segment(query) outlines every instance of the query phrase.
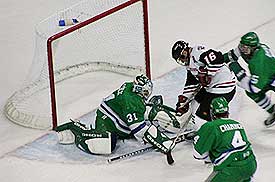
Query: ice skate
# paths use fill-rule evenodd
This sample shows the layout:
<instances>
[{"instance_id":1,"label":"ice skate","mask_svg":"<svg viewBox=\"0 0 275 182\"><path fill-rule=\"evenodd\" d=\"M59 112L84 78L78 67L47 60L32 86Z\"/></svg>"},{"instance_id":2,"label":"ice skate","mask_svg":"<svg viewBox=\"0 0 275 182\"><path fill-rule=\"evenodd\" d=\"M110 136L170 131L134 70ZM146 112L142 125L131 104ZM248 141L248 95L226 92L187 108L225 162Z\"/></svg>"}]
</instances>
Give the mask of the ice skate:
<instances>
[{"instance_id":1,"label":"ice skate","mask_svg":"<svg viewBox=\"0 0 275 182\"><path fill-rule=\"evenodd\" d=\"M274 124L275 126L275 111L273 111L268 118L264 121L264 125L268 128L273 126Z\"/></svg>"}]
</instances>

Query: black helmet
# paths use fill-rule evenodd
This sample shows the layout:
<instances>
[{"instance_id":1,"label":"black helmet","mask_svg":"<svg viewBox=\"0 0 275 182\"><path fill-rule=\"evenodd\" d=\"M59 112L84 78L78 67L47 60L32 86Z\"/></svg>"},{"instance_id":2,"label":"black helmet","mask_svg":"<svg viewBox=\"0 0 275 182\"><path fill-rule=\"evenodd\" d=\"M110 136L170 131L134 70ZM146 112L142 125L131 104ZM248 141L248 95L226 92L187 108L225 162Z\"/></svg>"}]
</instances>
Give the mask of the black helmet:
<instances>
[{"instance_id":1,"label":"black helmet","mask_svg":"<svg viewBox=\"0 0 275 182\"><path fill-rule=\"evenodd\" d=\"M180 40L178 41L173 45L172 50L172 57L175 59L178 64L185 66L189 63L189 59L190 55L189 51L190 47L189 47L187 42ZM184 56L182 55L182 51L184 50L188 53Z\"/></svg>"}]
</instances>

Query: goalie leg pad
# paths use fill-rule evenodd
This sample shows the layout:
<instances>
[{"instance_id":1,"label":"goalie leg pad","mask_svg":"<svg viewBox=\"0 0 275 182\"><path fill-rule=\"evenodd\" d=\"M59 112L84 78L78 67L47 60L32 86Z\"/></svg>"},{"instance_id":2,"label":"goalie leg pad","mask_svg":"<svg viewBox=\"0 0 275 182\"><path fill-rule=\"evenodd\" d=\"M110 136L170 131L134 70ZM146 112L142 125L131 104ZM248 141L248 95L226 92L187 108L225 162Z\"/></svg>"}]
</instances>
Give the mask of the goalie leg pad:
<instances>
[{"instance_id":1,"label":"goalie leg pad","mask_svg":"<svg viewBox=\"0 0 275 182\"><path fill-rule=\"evenodd\" d=\"M73 144L75 140L75 136L72 132L71 130L65 130L63 131L57 132L58 139L60 144Z\"/></svg>"},{"instance_id":2,"label":"goalie leg pad","mask_svg":"<svg viewBox=\"0 0 275 182\"><path fill-rule=\"evenodd\" d=\"M111 154L114 149L115 149L117 141L117 137L116 135L109 132L104 133L100 133L91 131L90 132L86 132L82 134L82 137L78 137L76 143L77 147L84 151L84 152L92 154Z\"/></svg>"},{"instance_id":3,"label":"goalie leg pad","mask_svg":"<svg viewBox=\"0 0 275 182\"><path fill-rule=\"evenodd\" d=\"M85 125L79 122L69 122L59 126L54 130L58 133L57 134L59 141L59 143L64 144L70 144L75 143L77 147L87 153L94 154L110 154L114 149L116 145L117 140L117 136L114 134L107 131L105 132L87 128Z\"/></svg>"},{"instance_id":4,"label":"goalie leg pad","mask_svg":"<svg viewBox=\"0 0 275 182\"><path fill-rule=\"evenodd\" d=\"M65 123L61 125L56 127L55 130L57 132L57 136L60 144L73 144L75 141L75 136L76 134L74 130L76 130L74 124L74 122L69 122Z\"/></svg>"}]
</instances>

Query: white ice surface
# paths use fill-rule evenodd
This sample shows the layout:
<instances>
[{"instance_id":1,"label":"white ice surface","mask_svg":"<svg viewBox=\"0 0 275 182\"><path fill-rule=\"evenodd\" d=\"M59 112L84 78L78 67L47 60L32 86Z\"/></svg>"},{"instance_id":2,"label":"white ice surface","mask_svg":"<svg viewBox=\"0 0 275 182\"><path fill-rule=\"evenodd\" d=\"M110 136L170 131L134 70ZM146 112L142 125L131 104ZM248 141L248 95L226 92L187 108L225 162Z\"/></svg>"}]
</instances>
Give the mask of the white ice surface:
<instances>
[{"instance_id":1,"label":"white ice surface","mask_svg":"<svg viewBox=\"0 0 275 182\"><path fill-rule=\"evenodd\" d=\"M173 153L176 162L175 166L168 166L163 155L156 153L151 153L128 160L108 165L103 162L95 162L88 155L81 153L73 147L55 145L56 138L49 132L25 128L12 123L5 118L1 111L0 116L0 182L47 182L51 181L82 182L90 181L101 182L115 181L122 182L126 181L137 182L152 182L203 181L212 171L201 163L193 159L190 144L180 144ZM182 39L195 43L203 43L211 47L226 51L237 45L239 36L254 29L263 41L275 49L275 40L274 36L275 28L275 0L233 0L229 1L221 0L204 1L200 0L195 1L177 0L149 0L150 32L152 71L155 82L156 90L166 95L164 100L169 104L175 103L175 96L168 94L176 92L180 85L171 82L166 85L157 81L169 77L174 78L175 71L163 77L159 77L177 67L170 55L170 49L175 40ZM0 105L2 109L6 100L20 85L27 73L32 59L34 48L34 25L41 20L61 9L77 2L77 0L61 0L57 1L51 0L46 1L38 0L20 1L10 0L0 2L1 40L1 55L0 78L1 90ZM275 128L265 129L262 122L267 115L240 91L236 98L237 103L232 109L232 113L237 113L232 117L240 119L246 128L258 160L258 168L254 181L266 182L273 181L275 157ZM71 153L75 154L75 158L73 158Z\"/></svg>"}]
</instances>

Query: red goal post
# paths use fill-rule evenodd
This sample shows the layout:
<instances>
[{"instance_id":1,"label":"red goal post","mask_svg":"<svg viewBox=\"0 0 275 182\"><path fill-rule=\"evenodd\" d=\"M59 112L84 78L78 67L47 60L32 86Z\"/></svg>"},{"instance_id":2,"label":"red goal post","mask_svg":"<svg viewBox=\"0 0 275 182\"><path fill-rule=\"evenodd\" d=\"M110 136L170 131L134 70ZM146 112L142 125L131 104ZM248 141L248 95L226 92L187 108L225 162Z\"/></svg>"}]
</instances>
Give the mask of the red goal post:
<instances>
[{"instance_id":1,"label":"red goal post","mask_svg":"<svg viewBox=\"0 0 275 182\"><path fill-rule=\"evenodd\" d=\"M133 77L139 73L146 73L150 78L150 63L147 0L85 0L46 19L37 25L36 30L36 45L34 58L29 75L22 87L9 98L4 109L6 116L12 121L23 126L40 129L54 128L69 117L79 117L87 112L68 109L67 105L71 105L72 100L82 100L79 98L64 97L69 90L75 93L81 92L88 87L81 88L81 84L77 85L77 88L70 86L71 81L80 76L82 83L84 79L92 85L96 85L96 80L100 79L96 77L90 76L92 80L87 79L82 75L88 75L92 72L98 71L109 72ZM77 22L72 22L66 27L57 23L61 20L67 21L75 18ZM81 105L79 101L77 108L80 108ZM76 112L71 115L71 110ZM69 82L68 87L64 83ZM60 117L65 114L67 117ZM91 102L92 100L81 103Z\"/></svg>"}]
</instances>

